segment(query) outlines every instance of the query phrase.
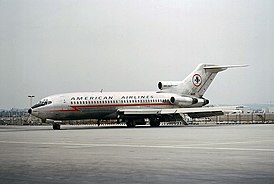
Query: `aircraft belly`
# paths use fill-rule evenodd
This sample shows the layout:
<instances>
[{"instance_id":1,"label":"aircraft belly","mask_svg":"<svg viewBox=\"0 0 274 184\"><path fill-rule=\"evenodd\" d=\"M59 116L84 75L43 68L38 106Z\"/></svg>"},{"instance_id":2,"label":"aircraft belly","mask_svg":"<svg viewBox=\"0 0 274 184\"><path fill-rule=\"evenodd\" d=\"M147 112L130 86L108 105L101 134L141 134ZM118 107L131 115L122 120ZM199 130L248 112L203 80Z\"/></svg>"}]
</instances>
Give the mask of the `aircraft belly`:
<instances>
[{"instance_id":1,"label":"aircraft belly","mask_svg":"<svg viewBox=\"0 0 274 184\"><path fill-rule=\"evenodd\" d=\"M118 111L114 108L79 108L78 111L64 111L56 113L53 112L53 113L48 114L49 119L60 120L71 120L88 119L104 119L104 117L108 116L108 118L116 118L116 111ZM111 114L114 117L110 117Z\"/></svg>"}]
</instances>

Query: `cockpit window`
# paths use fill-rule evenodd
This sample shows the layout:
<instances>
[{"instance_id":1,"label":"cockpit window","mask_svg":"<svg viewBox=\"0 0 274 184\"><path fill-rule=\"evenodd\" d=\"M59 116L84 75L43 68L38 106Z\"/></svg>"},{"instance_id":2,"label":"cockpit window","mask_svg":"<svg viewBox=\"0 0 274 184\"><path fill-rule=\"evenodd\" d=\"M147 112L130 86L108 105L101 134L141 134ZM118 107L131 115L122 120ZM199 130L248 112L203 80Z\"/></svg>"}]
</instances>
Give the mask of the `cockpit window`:
<instances>
[{"instance_id":1,"label":"cockpit window","mask_svg":"<svg viewBox=\"0 0 274 184\"><path fill-rule=\"evenodd\" d=\"M49 101L48 99L44 99L38 102L38 103L31 107L32 109L35 108L43 106L50 104L52 104L52 101Z\"/></svg>"}]
</instances>

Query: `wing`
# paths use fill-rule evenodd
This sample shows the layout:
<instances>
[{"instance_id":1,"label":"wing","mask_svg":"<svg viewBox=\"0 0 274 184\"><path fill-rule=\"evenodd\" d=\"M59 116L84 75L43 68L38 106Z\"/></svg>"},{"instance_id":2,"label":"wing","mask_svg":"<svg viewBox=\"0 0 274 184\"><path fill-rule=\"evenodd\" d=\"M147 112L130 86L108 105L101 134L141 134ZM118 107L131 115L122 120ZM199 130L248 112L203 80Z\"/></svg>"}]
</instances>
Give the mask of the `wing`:
<instances>
[{"instance_id":1,"label":"wing","mask_svg":"<svg viewBox=\"0 0 274 184\"><path fill-rule=\"evenodd\" d=\"M162 109L119 109L118 112L121 115L125 117L139 117L137 116L147 117L156 115L159 116L170 116L183 114L187 114L189 117L194 118L199 118L206 117L224 115L222 114L230 112L234 112L237 111L233 108L221 107L203 107L199 108L182 108Z\"/></svg>"}]
</instances>

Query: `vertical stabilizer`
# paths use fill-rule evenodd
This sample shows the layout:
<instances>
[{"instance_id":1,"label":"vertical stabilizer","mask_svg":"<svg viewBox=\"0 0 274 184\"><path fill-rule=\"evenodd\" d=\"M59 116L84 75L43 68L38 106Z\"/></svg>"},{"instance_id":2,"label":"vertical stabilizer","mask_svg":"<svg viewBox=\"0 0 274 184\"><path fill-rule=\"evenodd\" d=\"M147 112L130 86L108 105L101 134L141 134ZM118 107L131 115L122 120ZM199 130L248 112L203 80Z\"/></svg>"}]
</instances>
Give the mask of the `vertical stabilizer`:
<instances>
[{"instance_id":1,"label":"vertical stabilizer","mask_svg":"<svg viewBox=\"0 0 274 184\"><path fill-rule=\"evenodd\" d=\"M199 64L194 71L190 74L178 85L169 90L171 90L171 91L181 95L189 95L198 97L202 97L210 85L217 74L217 73L225 70L229 68L238 67L244 67L248 65L230 65L222 66L211 64Z\"/></svg>"}]
</instances>

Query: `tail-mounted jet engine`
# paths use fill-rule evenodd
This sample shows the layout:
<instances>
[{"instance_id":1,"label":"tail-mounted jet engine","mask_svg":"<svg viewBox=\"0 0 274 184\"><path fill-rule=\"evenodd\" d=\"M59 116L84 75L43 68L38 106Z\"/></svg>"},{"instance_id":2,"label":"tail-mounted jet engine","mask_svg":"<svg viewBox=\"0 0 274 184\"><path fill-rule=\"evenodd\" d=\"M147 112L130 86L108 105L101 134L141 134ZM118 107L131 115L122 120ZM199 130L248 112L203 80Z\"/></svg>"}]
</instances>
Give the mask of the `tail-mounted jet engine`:
<instances>
[{"instance_id":1,"label":"tail-mounted jet engine","mask_svg":"<svg viewBox=\"0 0 274 184\"><path fill-rule=\"evenodd\" d=\"M181 81L161 81L159 82L158 83L158 88L161 90L176 86L177 86L181 83L183 82Z\"/></svg>"},{"instance_id":2,"label":"tail-mounted jet engine","mask_svg":"<svg viewBox=\"0 0 274 184\"><path fill-rule=\"evenodd\" d=\"M208 104L209 104L209 100L207 99L201 98L197 98L197 103L196 103L191 107L199 107L204 106Z\"/></svg>"},{"instance_id":3,"label":"tail-mounted jet engine","mask_svg":"<svg viewBox=\"0 0 274 184\"><path fill-rule=\"evenodd\" d=\"M171 97L169 101L170 101L171 104L177 105L181 107L200 107L205 105L209 103L209 100L201 98L189 97L174 96L172 97Z\"/></svg>"}]
</instances>

